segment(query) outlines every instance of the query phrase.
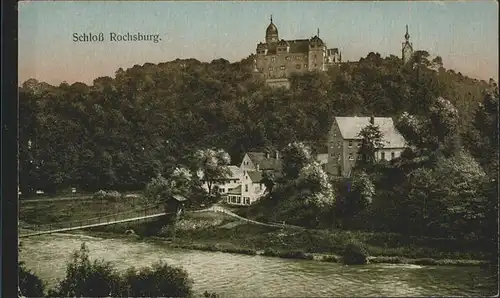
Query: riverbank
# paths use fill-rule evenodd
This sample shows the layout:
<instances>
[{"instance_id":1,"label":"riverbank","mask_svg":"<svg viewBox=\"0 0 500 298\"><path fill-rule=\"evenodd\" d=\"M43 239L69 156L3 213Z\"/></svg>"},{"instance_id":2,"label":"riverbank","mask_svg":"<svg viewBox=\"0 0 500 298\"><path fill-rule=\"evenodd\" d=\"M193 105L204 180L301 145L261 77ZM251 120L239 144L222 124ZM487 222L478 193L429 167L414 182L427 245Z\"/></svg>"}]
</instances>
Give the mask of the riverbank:
<instances>
[{"instance_id":1,"label":"riverbank","mask_svg":"<svg viewBox=\"0 0 500 298\"><path fill-rule=\"evenodd\" d=\"M348 231L302 230L290 228L285 229L261 226L241 221L220 213L208 212L200 213L186 214L178 224L175 230L164 226L161 221L137 224L136 223L120 224L92 229L84 233L102 237L121 237L142 239L142 241L158 241L174 248L190 249L205 251L214 251L250 255L259 255L292 259L316 260L326 262L342 262L342 252L346 244L352 241L357 241L365 244L369 255L368 259L370 263L408 264L421 265L442 265L471 266L482 265L488 263L477 256L482 254L471 251L462 252L441 250L422 246L408 245L399 245L385 242L385 246L377 246L368 241L366 233ZM134 235L124 235L127 230L134 230Z\"/></svg>"}]
</instances>

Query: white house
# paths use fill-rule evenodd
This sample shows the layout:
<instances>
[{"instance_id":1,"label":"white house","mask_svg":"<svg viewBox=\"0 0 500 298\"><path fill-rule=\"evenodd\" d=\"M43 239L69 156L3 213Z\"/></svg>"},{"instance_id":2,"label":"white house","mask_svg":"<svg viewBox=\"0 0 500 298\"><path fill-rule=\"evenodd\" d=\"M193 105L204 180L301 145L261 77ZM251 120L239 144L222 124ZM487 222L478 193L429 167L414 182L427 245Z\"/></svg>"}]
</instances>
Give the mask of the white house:
<instances>
[{"instance_id":1,"label":"white house","mask_svg":"<svg viewBox=\"0 0 500 298\"><path fill-rule=\"evenodd\" d=\"M278 150L273 154L261 152L250 152L246 153L244 157L240 166L240 169L244 171L266 171L268 170L277 171L281 170L281 162Z\"/></svg>"},{"instance_id":2,"label":"white house","mask_svg":"<svg viewBox=\"0 0 500 298\"><path fill-rule=\"evenodd\" d=\"M250 205L259 200L266 193L266 188L262 181L262 171L243 171L242 175L241 184L236 187L232 189L227 193L226 200L227 204L240 205Z\"/></svg>"}]
</instances>

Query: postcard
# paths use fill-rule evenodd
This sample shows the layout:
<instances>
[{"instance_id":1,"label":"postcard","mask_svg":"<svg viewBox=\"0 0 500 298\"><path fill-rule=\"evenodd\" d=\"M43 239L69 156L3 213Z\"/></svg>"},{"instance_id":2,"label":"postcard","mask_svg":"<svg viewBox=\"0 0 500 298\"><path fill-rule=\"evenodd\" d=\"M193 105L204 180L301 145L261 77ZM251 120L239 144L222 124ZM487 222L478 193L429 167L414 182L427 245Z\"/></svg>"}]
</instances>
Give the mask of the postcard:
<instances>
[{"instance_id":1,"label":"postcard","mask_svg":"<svg viewBox=\"0 0 500 298\"><path fill-rule=\"evenodd\" d=\"M19 297L288 297L431 296L488 296L498 294L498 3L493 1L362 1L291 1L201 1L22 1L18 3L19 99Z\"/></svg>"}]
</instances>

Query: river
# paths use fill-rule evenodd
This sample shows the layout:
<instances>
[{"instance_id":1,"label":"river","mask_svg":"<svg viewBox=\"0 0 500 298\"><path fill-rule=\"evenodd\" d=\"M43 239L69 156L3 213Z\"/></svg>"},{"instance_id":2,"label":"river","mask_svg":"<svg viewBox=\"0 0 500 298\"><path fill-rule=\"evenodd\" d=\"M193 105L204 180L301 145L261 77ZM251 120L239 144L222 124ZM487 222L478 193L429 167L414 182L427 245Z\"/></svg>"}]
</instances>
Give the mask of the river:
<instances>
[{"instance_id":1,"label":"river","mask_svg":"<svg viewBox=\"0 0 500 298\"><path fill-rule=\"evenodd\" d=\"M22 239L22 249L20 253L20 259L25 262L26 266L38 275L51 287L64 277L66 263L73 251L79 249L82 242L86 243L89 248L91 258L104 259L113 263L121 271L131 266L138 267L147 266L160 259L171 265L183 267L194 281L194 293L215 292L224 297L289 297L320 296L324 297L339 296L476 296L491 295L491 288L486 285L485 275L479 267L429 266L378 264L344 267L339 264L314 261L292 260L259 256L251 256L223 253L173 249L163 244L124 239L105 239L83 235L53 234Z\"/></svg>"}]
</instances>

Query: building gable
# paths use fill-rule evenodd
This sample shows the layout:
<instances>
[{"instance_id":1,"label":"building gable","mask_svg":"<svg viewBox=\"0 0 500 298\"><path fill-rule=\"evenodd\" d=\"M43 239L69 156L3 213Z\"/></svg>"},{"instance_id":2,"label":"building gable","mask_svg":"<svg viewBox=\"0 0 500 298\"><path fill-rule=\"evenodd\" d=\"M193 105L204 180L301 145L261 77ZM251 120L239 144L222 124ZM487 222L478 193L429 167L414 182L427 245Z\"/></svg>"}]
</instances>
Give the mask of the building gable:
<instances>
[{"instance_id":1,"label":"building gable","mask_svg":"<svg viewBox=\"0 0 500 298\"><path fill-rule=\"evenodd\" d=\"M388 117L374 117L374 124L379 127L383 135L384 148L402 148L406 147L406 141L396 128L392 118ZM341 136L345 140L361 140L359 134L363 128L369 125L370 121L370 117L335 117L335 122L338 126Z\"/></svg>"}]
</instances>

